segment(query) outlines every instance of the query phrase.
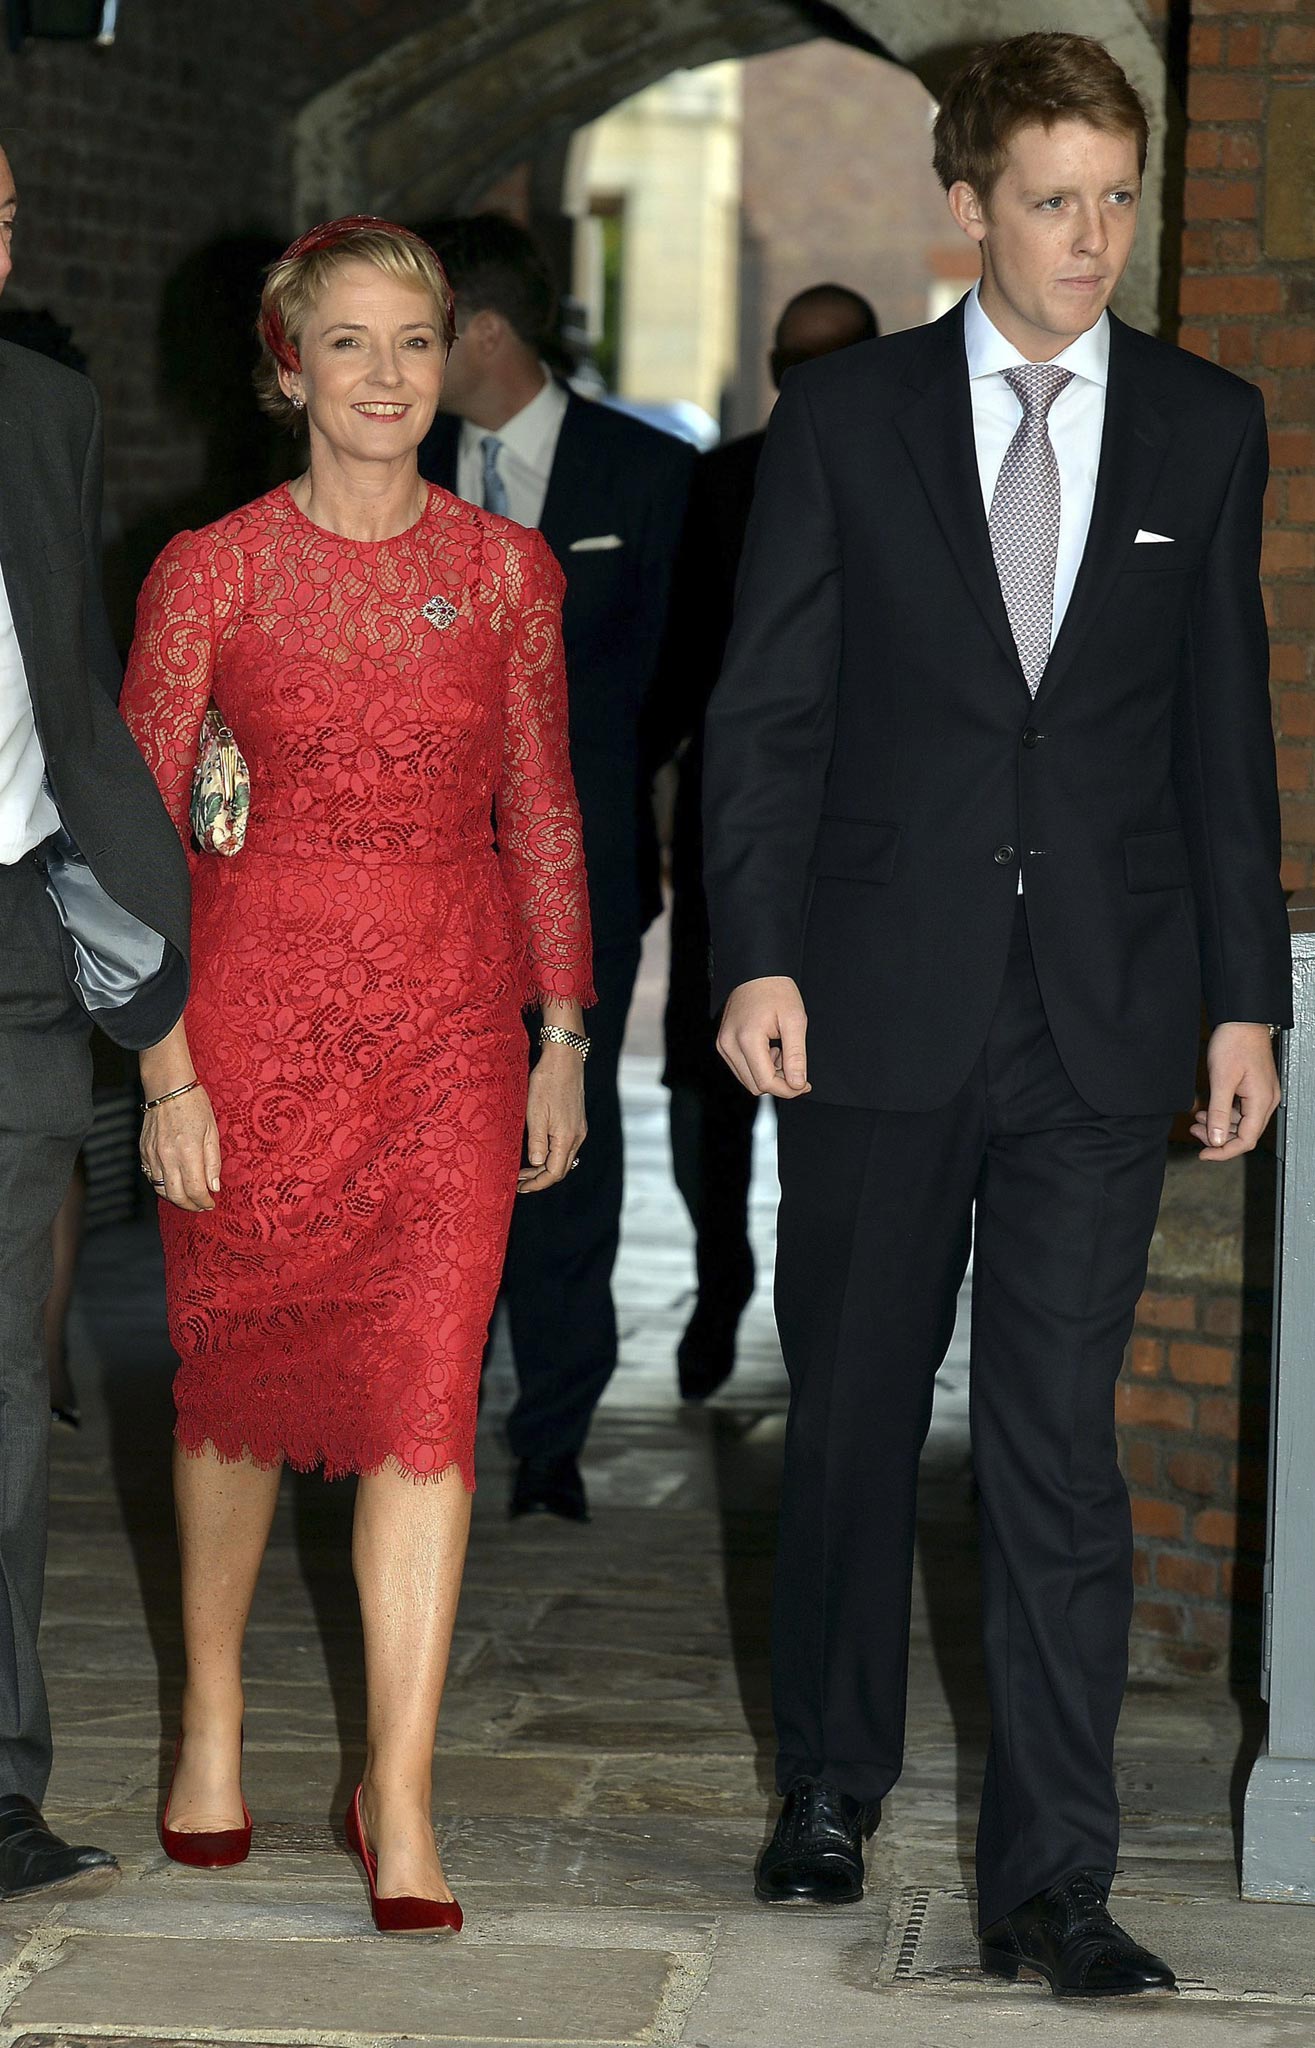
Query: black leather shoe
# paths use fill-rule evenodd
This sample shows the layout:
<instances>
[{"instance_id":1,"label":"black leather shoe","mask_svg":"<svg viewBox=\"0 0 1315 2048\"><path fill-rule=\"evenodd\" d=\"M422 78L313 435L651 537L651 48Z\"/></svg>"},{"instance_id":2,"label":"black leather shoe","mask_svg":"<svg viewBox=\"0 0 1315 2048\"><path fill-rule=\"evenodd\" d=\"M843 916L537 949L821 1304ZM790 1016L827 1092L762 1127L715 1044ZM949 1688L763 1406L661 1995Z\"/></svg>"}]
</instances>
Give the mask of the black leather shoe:
<instances>
[{"instance_id":1,"label":"black leather shoe","mask_svg":"<svg viewBox=\"0 0 1315 2048\"><path fill-rule=\"evenodd\" d=\"M734 1368L739 1311L717 1306L707 1307L699 1301L677 1347L677 1368L680 1393L685 1402L704 1402L730 1378Z\"/></svg>"},{"instance_id":2,"label":"black leather shoe","mask_svg":"<svg viewBox=\"0 0 1315 2048\"><path fill-rule=\"evenodd\" d=\"M514 1482L509 1511L512 1518L533 1514L552 1514L571 1521L588 1522L590 1518L583 1480L577 1461L572 1455L550 1459L525 1458L520 1461Z\"/></svg>"},{"instance_id":3,"label":"black leather shoe","mask_svg":"<svg viewBox=\"0 0 1315 2048\"><path fill-rule=\"evenodd\" d=\"M1024 1968L1044 1977L1056 1997L1110 1997L1176 1989L1175 1975L1162 1960L1140 1946L1110 1917L1102 1883L1089 1873L1083 1872L1034 1897L990 1928L982 1931L979 1943L981 1966L987 1973L1013 1981Z\"/></svg>"},{"instance_id":4,"label":"black leather shoe","mask_svg":"<svg viewBox=\"0 0 1315 2048\"><path fill-rule=\"evenodd\" d=\"M12 1794L0 1798L0 1898L9 1899L77 1883L87 1888L107 1882L119 1874L119 1864L108 1852L95 1847L72 1847L51 1833L35 1803L23 1795Z\"/></svg>"},{"instance_id":5,"label":"black leather shoe","mask_svg":"<svg viewBox=\"0 0 1315 2048\"><path fill-rule=\"evenodd\" d=\"M763 1903L841 1905L860 1901L864 1892L863 1838L875 1831L880 1807L868 1806L826 1782L801 1777L789 1788L772 1838L759 1857L755 1874L755 1896Z\"/></svg>"}]
</instances>

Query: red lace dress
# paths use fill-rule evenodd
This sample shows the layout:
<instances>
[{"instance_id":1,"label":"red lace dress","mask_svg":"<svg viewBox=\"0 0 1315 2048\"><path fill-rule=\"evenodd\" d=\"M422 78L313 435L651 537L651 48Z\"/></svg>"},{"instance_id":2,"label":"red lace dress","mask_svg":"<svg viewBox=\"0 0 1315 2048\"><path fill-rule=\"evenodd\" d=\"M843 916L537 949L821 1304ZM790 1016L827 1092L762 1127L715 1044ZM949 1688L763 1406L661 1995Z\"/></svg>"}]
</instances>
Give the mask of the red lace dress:
<instances>
[{"instance_id":1,"label":"red lace dress","mask_svg":"<svg viewBox=\"0 0 1315 2048\"><path fill-rule=\"evenodd\" d=\"M377 1469L390 1459L419 1478L456 1466L471 1487L480 1359L500 1278L520 1157L528 1071L521 1007L547 997L591 1001L589 928L579 818L569 763L560 623L561 572L540 536L431 488L420 522L396 539L359 544L315 526L283 487L202 531L182 534L161 553L141 596L122 708L184 839L200 724L213 696L251 769L252 799L245 849L234 858L193 854L193 988L185 1017L194 1061L213 1101L222 1143L222 1193L209 1214L161 1206L180 1441L336 1474Z\"/></svg>"}]
</instances>

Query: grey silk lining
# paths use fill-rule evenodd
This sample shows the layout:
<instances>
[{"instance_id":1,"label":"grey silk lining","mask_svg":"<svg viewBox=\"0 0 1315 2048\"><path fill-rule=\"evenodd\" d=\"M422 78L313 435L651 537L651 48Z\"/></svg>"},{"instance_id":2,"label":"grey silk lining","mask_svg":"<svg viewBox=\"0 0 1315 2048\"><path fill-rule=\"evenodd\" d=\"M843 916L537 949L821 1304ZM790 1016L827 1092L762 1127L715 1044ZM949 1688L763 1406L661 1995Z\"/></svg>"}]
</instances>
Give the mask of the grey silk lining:
<instances>
[{"instance_id":1,"label":"grey silk lining","mask_svg":"<svg viewBox=\"0 0 1315 2048\"><path fill-rule=\"evenodd\" d=\"M120 1008L160 971L165 951L165 940L107 895L67 832L62 829L47 841L41 856L48 890L73 947L78 996L91 1015Z\"/></svg>"}]
</instances>

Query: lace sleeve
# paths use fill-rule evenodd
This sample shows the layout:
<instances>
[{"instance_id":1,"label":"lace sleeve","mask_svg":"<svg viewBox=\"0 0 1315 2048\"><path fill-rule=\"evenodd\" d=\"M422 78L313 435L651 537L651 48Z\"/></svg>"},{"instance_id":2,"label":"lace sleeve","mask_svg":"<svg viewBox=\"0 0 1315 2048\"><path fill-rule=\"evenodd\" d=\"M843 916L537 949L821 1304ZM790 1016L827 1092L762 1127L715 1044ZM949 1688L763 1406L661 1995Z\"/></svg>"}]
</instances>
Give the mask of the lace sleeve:
<instances>
[{"instance_id":1,"label":"lace sleeve","mask_svg":"<svg viewBox=\"0 0 1315 2048\"><path fill-rule=\"evenodd\" d=\"M504 741L497 799L499 857L508 893L526 928L529 957L525 1003L578 1000L587 1007L596 1000L592 983L592 947L580 817L569 757L567 690L561 627L562 572L539 535L526 533L525 544L506 545L504 571L512 624L508 654Z\"/></svg>"},{"instance_id":2,"label":"lace sleeve","mask_svg":"<svg viewBox=\"0 0 1315 2048\"><path fill-rule=\"evenodd\" d=\"M191 860L195 856L189 824L190 795L201 725L210 699L220 617L225 608L216 586L233 585L207 536L185 531L169 543L157 559L139 595L135 628L121 700L121 712L147 762Z\"/></svg>"}]
</instances>

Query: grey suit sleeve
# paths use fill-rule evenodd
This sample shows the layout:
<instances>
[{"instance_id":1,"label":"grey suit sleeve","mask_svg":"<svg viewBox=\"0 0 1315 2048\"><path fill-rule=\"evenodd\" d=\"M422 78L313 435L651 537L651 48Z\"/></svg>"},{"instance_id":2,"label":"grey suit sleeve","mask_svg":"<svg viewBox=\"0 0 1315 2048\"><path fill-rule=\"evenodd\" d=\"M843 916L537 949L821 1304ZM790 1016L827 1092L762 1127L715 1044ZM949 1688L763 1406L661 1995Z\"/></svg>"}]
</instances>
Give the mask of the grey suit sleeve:
<instances>
[{"instance_id":1,"label":"grey suit sleeve","mask_svg":"<svg viewBox=\"0 0 1315 2048\"><path fill-rule=\"evenodd\" d=\"M764 448L737 588L735 618L722 671L707 716L704 796L705 878L712 937L714 1003L719 1010L735 986L760 976L799 975L809 873L834 735L841 628L841 559L837 526L805 389L796 375L785 380Z\"/></svg>"},{"instance_id":2,"label":"grey suit sleeve","mask_svg":"<svg viewBox=\"0 0 1315 2048\"><path fill-rule=\"evenodd\" d=\"M86 550L84 574L84 636L89 670L113 702L117 703L122 681L122 672L106 610L103 593L103 562L101 529L103 490L103 428L100 401L93 386L88 385L91 403L89 430L84 454L80 495L82 527Z\"/></svg>"}]
</instances>

